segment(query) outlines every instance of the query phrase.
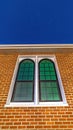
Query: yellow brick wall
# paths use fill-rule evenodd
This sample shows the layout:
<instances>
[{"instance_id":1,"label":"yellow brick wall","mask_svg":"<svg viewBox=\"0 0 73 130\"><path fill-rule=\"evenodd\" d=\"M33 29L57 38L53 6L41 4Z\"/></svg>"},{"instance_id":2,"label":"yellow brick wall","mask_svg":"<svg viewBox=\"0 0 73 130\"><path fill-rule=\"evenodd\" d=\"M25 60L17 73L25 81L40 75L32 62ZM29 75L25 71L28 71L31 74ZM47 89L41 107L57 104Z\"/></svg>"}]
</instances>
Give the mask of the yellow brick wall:
<instances>
[{"instance_id":1,"label":"yellow brick wall","mask_svg":"<svg viewBox=\"0 0 73 130\"><path fill-rule=\"evenodd\" d=\"M21 54L25 55L27 53L15 53L7 54L1 53L0 56L0 130L2 129L13 130L11 129L19 130L17 129L22 130L22 129L25 130L73 130L73 53L54 53L56 57L57 61L61 76L65 92L66 97L68 104L68 106L64 107L65 106L61 107L60 106L58 107L27 107L19 108L21 107L13 108L5 108L4 106L6 102L10 86L11 81L17 58L18 55ZM46 55L45 54L49 55L49 53L39 53L39 54L43 55L42 54ZM34 53L30 54L29 52L29 55L32 55L36 53ZM52 52L51 54L53 54Z\"/></svg>"}]
</instances>

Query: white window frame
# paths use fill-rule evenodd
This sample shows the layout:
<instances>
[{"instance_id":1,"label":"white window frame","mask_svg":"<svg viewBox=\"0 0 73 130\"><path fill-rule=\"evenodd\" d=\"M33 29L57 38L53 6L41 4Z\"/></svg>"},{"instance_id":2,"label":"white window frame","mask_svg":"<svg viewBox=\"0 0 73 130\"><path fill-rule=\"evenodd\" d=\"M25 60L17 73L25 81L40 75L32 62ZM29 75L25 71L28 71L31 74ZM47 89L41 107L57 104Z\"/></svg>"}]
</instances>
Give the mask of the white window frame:
<instances>
[{"instance_id":1,"label":"white window frame","mask_svg":"<svg viewBox=\"0 0 73 130\"><path fill-rule=\"evenodd\" d=\"M45 55L46 56L42 55L43 56L39 55L31 56L23 55L19 55L17 59L13 75L9 91L7 99L5 106L6 107L38 107L43 106L41 107L50 106L68 106L68 103L67 103L64 90L61 78L59 71L58 65L57 62L55 55L47 55L49 56ZM59 84L60 88L61 95L62 97L62 101L56 102L57 101L53 102L39 102L39 95L38 91L39 87L38 80L38 64L41 59L43 59L46 58L50 59L54 62L56 71ZM11 99L14 87L15 81L17 74L19 63L24 59L28 59L28 58L33 60L35 63L35 77L34 92L34 102L11 102Z\"/></svg>"}]
</instances>

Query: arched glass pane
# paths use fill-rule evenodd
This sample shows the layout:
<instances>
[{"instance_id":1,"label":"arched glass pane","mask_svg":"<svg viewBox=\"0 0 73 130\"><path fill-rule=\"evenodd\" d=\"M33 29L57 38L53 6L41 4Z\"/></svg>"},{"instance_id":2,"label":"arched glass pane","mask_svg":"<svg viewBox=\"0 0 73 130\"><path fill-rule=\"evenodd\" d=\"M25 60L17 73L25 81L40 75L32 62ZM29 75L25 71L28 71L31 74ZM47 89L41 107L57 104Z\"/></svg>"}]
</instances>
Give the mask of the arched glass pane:
<instances>
[{"instance_id":1,"label":"arched glass pane","mask_svg":"<svg viewBox=\"0 0 73 130\"><path fill-rule=\"evenodd\" d=\"M61 96L59 88L59 86L56 73L55 67L54 63L50 60L46 59L44 59L40 61L39 66L39 90L40 92L39 93L40 101L60 101L61 100Z\"/></svg>"},{"instance_id":2,"label":"arched glass pane","mask_svg":"<svg viewBox=\"0 0 73 130\"><path fill-rule=\"evenodd\" d=\"M40 64L40 80L56 80L56 75L54 66L53 62L52 62L48 60L45 59L41 61Z\"/></svg>"},{"instance_id":3,"label":"arched glass pane","mask_svg":"<svg viewBox=\"0 0 73 130\"><path fill-rule=\"evenodd\" d=\"M14 90L12 98L12 101L21 102L32 102L34 99L33 93L34 89L34 69L35 65L33 61L28 59L24 60L19 64L19 66L18 71L15 84Z\"/></svg>"},{"instance_id":4,"label":"arched glass pane","mask_svg":"<svg viewBox=\"0 0 73 130\"><path fill-rule=\"evenodd\" d=\"M17 78L17 80L21 81L19 80L33 80L34 76L33 77L34 73L34 63L30 60L25 60L20 64Z\"/></svg>"}]
</instances>

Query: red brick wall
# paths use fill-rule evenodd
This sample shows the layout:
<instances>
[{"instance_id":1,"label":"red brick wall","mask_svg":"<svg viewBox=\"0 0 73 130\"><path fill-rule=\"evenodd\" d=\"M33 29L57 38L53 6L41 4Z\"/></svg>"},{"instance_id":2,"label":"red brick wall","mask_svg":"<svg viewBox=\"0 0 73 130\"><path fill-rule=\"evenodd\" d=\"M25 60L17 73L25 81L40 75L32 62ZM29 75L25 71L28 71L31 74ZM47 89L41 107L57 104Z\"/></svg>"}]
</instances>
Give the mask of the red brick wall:
<instances>
[{"instance_id":1,"label":"red brick wall","mask_svg":"<svg viewBox=\"0 0 73 130\"><path fill-rule=\"evenodd\" d=\"M34 130L73 130L73 53L55 53L55 54L57 61L61 76L65 92L66 97L68 104L68 106L66 107L62 106L64 107L27 107L19 108L21 107L13 108L5 108L4 106L6 102L10 86L11 80L13 75L13 71L15 67L16 62L18 54L18 53L5 54L3 53L1 54L0 55L0 129L15 129ZM47 53L43 54L45 55ZM49 54L49 53L47 54L48 56ZM25 55L24 52L23 54Z\"/></svg>"}]
</instances>

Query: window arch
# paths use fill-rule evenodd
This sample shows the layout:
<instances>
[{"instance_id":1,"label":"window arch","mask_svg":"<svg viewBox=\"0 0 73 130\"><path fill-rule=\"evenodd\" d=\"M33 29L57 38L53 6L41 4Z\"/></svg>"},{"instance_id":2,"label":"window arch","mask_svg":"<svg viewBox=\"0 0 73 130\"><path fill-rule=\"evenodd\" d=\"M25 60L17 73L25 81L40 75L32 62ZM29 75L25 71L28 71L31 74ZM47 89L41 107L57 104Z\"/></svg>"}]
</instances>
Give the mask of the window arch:
<instances>
[{"instance_id":1,"label":"window arch","mask_svg":"<svg viewBox=\"0 0 73 130\"><path fill-rule=\"evenodd\" d=\"M35 64L33 60L29 59L26 59L22 60L19 64L18 70L15 83L12 97L11 101L14 102L33 102L34 100L34 93L33 95L34 91L34 78L35 68Z\"/></svg>"},{"instance_id":2,"label":"window arch","mask_svg":"<svg viewBox=\"0 0 73 130\"><path fill-rule=\"evenodd\" d=\"M59 86L58 80L56 72L55 65L53 61L49 59L42 59L39 63L39 101L42 102L47 101L45 102L54 101L62 101L62 99Z\"/></svg>"}]
</instances>

